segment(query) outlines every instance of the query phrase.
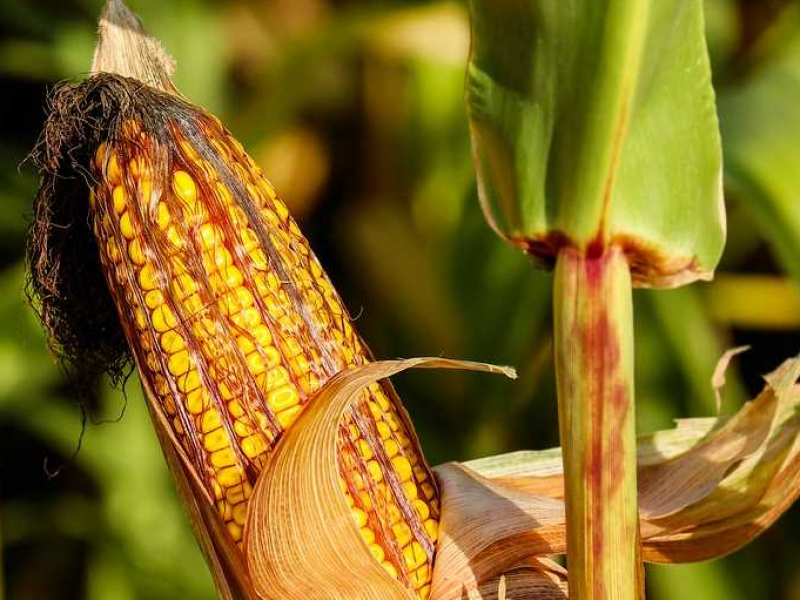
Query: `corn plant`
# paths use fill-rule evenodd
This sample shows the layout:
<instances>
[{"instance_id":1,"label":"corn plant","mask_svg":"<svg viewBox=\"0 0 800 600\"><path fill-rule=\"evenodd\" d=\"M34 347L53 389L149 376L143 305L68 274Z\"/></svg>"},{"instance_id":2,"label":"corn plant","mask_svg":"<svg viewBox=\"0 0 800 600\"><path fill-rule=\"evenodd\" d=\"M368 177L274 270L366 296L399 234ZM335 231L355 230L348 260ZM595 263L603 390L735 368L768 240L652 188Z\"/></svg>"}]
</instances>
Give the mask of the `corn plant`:
<instances>
[{"instance_id":1,"label":"corn plant","mask_svg":"<svg viewBox=\"0 0 800 600\"><path fill-rule=\"evenodd\" d=\"M799 492L797 403L800 361L790 359L768 378L764 392L731 420L702 420L638 439L634 428L631 285L669 287L711 277L724 240L719 141L699 6L673 2L573 2L557 6L530 0L495 3L474 2L468 100L481 197L490 225L542 265L554 267L555 347L563 450L515 454L429 468L409 418L387 378L411 367L463 368L515 376L512 368L442 359L374 361L328 277L274 187L221 121L183 97L172 82L173 63L121 0L107 0L90 74L83 82L61 84L49 99L51 111L35 155L43 173L28 247L35 304L56 355L75 369L121 377L130 361L137 369L158 437L222 598L436 599L477 598L624 598L643 595L642 560L673 562L710 558L740 547L778 517ZM567 552L568 571L548 556Z\"/></svg>"}]
</instances>

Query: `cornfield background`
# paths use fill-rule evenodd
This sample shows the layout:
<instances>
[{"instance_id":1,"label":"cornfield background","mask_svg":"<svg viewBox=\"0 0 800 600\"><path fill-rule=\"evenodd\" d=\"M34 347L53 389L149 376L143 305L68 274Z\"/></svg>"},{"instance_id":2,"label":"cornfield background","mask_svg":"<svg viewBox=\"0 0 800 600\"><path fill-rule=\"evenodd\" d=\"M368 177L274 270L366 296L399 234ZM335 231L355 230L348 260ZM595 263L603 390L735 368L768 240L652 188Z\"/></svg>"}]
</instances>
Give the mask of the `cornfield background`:
<instances>
[{"instance_id":1,"label":"cornfield background","mask_svg":"<svg viewBox=\"0 0 800 600\"><path fill-rule=\"evenodd\" d=\"M517 383L469 373L416 373L397 380L432 464L523 448L543 448L558 444L550 333L550 275L531 270L527 260L496 239L485 224L477 202L463 99L464 67L469 40L466 4L448 1L330 0L134 0L130 3L178 61L177 84L190 99L216 112L253 154L285 198L358 321L357 326L379 357L442 355L515 365L521 373ZM44 117L44 97L52 83L88 70L101 0L4 0L0 9L0 83L3 111L0 162L0 562L6 598L17 599L153 600L214 598L212 584L170 481L134 376L123 391L104 382L71 382L49 356L41 330L24 298L24 237L37 174L21 161L34 143ZM706 0L708 38L714 69L726 156L729 240L717 281L664 293L636 292L638 430L670 427L673 418L712 415L716 409L709 381L718 356L729 346L752 344L728 375L723 412L731 412L762 386L760 377L800 348L800 2ZM649 569L648 590L650 599L800 599L800 509L795 508L745 551L713 563Z\"/></svg>"}]
</instances>

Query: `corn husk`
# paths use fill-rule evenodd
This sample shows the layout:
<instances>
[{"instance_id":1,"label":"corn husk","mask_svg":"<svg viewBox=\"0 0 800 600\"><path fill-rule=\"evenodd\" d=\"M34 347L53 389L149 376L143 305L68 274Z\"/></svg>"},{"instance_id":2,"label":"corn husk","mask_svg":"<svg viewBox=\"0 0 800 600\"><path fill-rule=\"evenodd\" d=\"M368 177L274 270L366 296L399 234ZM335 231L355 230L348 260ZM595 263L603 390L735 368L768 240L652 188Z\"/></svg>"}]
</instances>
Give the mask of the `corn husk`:
<instances>
[{"instance_id":1,"label":"corn husk","mask_svg":"<svg viewBox=\"0 0 800 600\"><path fill-rule=\"evenodd\" d=\"M404 586L386 572L373 557L363 540L339 486L336 445L338 430L347 410L359 397L360 392L370 384L412 367L463 368L514 375L512 370L479 363L470 363L437 358L420 358L403 361L385 361L373 363L338 375L325 386L278 446L253 492L245 532L247 566L257 593L279 598L406 600L413 598Z\"/></svg>"},{"instance_id":2,"label":"corn husk","mask_svg":"<svg viewBox=\"0 0 800 600\"><path fill-rule=\"evenodd\" d=\"M790 359L768 377L763 392L731 418L682 419L674 429L640 437L638 446L643 557L651 562L685 562L715 558L745 545L767 527L792 503L800 490L800 420L795 416L800 404L800 360ZM406 591L374 563L338 490L335 471L330 464L336 427L360 389L374 381L412 366L437 366L493 370L491 366L436 359L381 362L342 374L320 393L308 415L304 415L280 447L270 468L258 484L246 531L248 568L256 589L275 598L411 598ZM505 575L505 598L566 598L566 574L546 556L565 553L566 532L559 448L537 452L521 452L464 463L449 463L435 469L442 493L442 519L434 569L432 599L498 598L500 577Z\"/></svg>"},{"instance_id":3,"label":"corn husk","mask_svg":"<svg viewBox=\"0 0 800 600\"><path fill-rule=\"evenodd\" d=\"M644 559L653 562L688 562L717 558L744 546L772 524L794 501L800 493L800 420L797 415L800 404L800 357L787 361L767 377L763 391L731 418L691 419L680 421L675 429L641 437L638 446L640 519ZM560 449L539 452L522 452L469 462L461 465L450 464L437 468L437 474L444 485L443 512L446 516L454 497L448 496L449 480L460 480L467 468L476 480L500 483L511 495L521 491L555 501L563 500L563 475L560 465ZM538 548L551 553L563 553L563 518L555 515L564 508L555 504L539 504L529 517L548 525L539 530ZM480 502L498 502L494 497Z\"/></svg>"}]
</instances>

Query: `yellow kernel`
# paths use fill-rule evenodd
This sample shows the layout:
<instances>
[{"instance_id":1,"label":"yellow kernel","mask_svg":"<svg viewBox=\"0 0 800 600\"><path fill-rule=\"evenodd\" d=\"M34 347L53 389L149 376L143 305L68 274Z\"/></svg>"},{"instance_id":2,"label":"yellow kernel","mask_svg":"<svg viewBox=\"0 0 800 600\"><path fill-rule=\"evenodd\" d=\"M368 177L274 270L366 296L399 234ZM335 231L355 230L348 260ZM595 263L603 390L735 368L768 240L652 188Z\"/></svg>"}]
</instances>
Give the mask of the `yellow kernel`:
<instances>
[{"instance_id":1,"label":"yellow kernel","mask_svg":"<svg viewBox=\"0 0 800 600\"><path fill-rule=\"evenodd\" d=\"M310 371L311 368L308 359L303 355L301 354L294 357L291 361L292 369L296 376L301 376Z\"/></svg>"},{"instance_id":2,"label":"yellow kernel","mask_svg":"<svg viewBox=\"0 0 800 600\"><path fill-rule=\"evenodd\" d=\"M194 162L197 160L198 156L192 145L187 141L181 141L180 145L187 158Z\"/></svg>"},{"instance_id":3,"label":"yellow kernel","mask_svg":"<svg viewBox=\"0 0 800 600\"><path fill-rule=\"evenodd\" d=\"M141 288L145 291L156 289L158 281L155 270L152 265L146 263L139 272L138 280Z\"/></svg>"},{"instance_id":4,"label":"yellow kernel","mask_svg":"<svg viewBox=\"0 0 800 600\"><path fill-rule=\"evenodd\" d=\"M300 387L304 394L308 395L314 392L319 388L320 382L319 377L313 373L309 373L304 377L300 378L299 383ZM271 348L274 352L279 359L278 351Z\"/></svg>"},{"instance_id":5,"label":"yellow kernel","mask_svg":"<svg viewBox=\"0 0 800 600\"><path fill-rule=\"evenodd\" d=\"M383 480L384 475L382 470L378 462L374 460L370 460L367 464L368 471L371 477L374 482L379 483Z\"/></svg>"},{"instance_id":6,"label":"yellow kernel","mask_svg":"<svg viewBox=\"0 0 800 600\"><path fill-rule=\"evenodd\" d=\"M369 548L372 554L378 562L383 562L385 558L385 554L383 548L377 544L369 544Z\"/></svg>"},{"instance_id":7,"label":"yellow kernel","mask_svg":"<svg viewBox=\"0 0 800 600\"><path fill-rule=\"evenodd\" d=\"M147 318L145 314L141 309L137 308L134 312L134 317L136 325L139 330L143 330L147 328L148 324Z\"/></svg>"},{"instance_id":8,"label":"yellow kernel","mask_svg":"<svg viewBox=\"0 0 800 600\"><path fill-rule=\"evenodd\" d=\"M412 573L412 582L415 587L418 587L430 581L430 570L427 564L422 564L419 568Z\"/></svg>"},{"instance_id":9,"label":"yellow kernel","mask_svg":"<svg viewBox=\"0 0 800 600\"><path fill-rule=\"evenodd\" d=\"M158 202L156 222L160 229L165 230L169 225L171 221L171 216L168 208L165 202Z\"/></svg>"},{"instance_id":10,"label":"yellow kernel","mask_svg":"<svg viewBox=\"0 0 800 600\"><path fill-rule=\"evenodd\" d=\"M247 511L247 504L243 502L234 506L233 511L233 519L238 525L243 526L245 522Z\"/></svg>"},{"instance_id":11,"label":"yellow kernel","mask_svg":"<svg viewBox=\"0 0 800 600\"><path fill-rule=\"evenodd\" d=\"M182 170L176 170L173 176L173 191L179 199L191 206L197 201L197 190L195 182L189 174Z\"/></svg>"},{"instance_id":12,"label":"yellow kernel","mask_svg":"<svg viewBox=\"0 0 800 600\"><path fill-rule=\"evenodd\" d=\"M186 405L187 409L190 413L195 415L200 414L208 407L209 400L209 396L207 391L201 388L199 388L189 392L186 396Z\"/></svg>"},{"instance_id":13,"label":"yellow kernel","mask_svg":"<svg viewBox=\"0 0 800 600\"><path fill-rule=\"evenodd\" d=\"M229 413L235 418L242 417L245 413L244 409L241 404L238 400L233 400L228 403L227 409Z\"/></svg>"},{"instance_id":14,"label":"yellow kernel","mask_svg":"<svg viewBox=\"0 0 800 600\"><path fill-rule=\"evenodd\" d=\"M416 511L419 515L421 520L426 521L430 516L430 510L427 504L423 501L419 499L413 499L413 506Z\"/></svg>"},{"instance_id":15,"label":"yellow kernel","mask_svg":"<svg viewBox=\"0 0 800 600\"><path fill-rule=\"evenodd\" d=\"M284 202L277 198L274 189L270 188L271 193L271 197L273 200L273 205L276 213L282 221L285 221L289 215L289 211Z\"/></svg>"},{"instance_id":16,"label":"yellow kernel","mask_svg":"<svg viewBox=\"0 0 800 600\"><path fill-rule=\"evenodd\" d=\"M103 169L102 168L106 158L107 146L107 142L101 142L98 146L95 155L95 166L98 171Z\"/></svg>"},{"instance_id":17,"label":"yellow kernel","mask_svg":"<svg viewBox=\"0 0 800 600\"><path fill-rule=\"evenodd\" d=\"M121 214L125 212L127 204L127 196L125 190L122 186L118 185L114 187L112 194L113 204L114 209L117 214Z\"/></svg>"},{"instance_id":18,"label":"yellow kernel","mask_svg":"<svg viewBox=\"0 0 800 600\"><path fill-rule=\"evenodd\" d=\"M393 504L389 504L387 512L388 513L388 517L390 524L394 524L401 520L402 514L400 510L396 505L392 503Z\"/></svg>"},{"instance_id":19,"label":"yellow kernel","mask_svg":"<svg viewBox=\"0 0 800 600\"><path fill-rule=\"evenodd\" d=\"M109 258L112 262L116 263L120 262L121 256L115 240L113 238L109 238L107 245L107 253Z\"/></svg>"},{"instance_id":20,"label":"yellow kernel","mask_svg":"<svg viewBox=\"0 0 800 600\"><path fill-rule=\"evenodd\" d=\"M184 393L188 393L200 387L199 375L197 370L193 369L177 379L177 386L180 391Z\"/></svg>"},{"instance_id":21,"label":"yellow kernel","mask_svg":"<svg viewBox=\"0 0 800 600\"><path fill-rule=\"evenodd\" d=\"M264 271L268 269L268 262L267 257L264 251L260 249L257 249L249 252L253 267L258 270Z\"/></svg>"},{"instance_id":22,"label":"yellow kernel","mask_svg":"<svg viewBox=\"0 0 800 600\"><path fill-rule=\"evenodd\" d=\"M372 450L367 441L363 439L359 439L356 443L356 447L360 454L364 460L369 460L373 458L374 454Z\"/></svg>"},{"instance_id":23,"label":"yellow kernel","mask_svg":"<svg viewBox=\"0 0 800 600\"><path fill-rule=\"evenodd\" d=\"M407 566L409 570L415 569L426 562L427 558L421 545L418 542L414 541L403 549L403 555Z\"/></svg>"},{"instance_id":24,"label":"yellow kernel","mask_svg":"<svg viewBox=\"0 0 800 600\"><path fill-rule=\"evenodd\" d=\"M179 435L183 435L185 431L181 422L179 418L177 417L173 419L172 423L176 433Z\"/></svg>"},{"instance_id":25,"label":"yellow kernel","mask_svg":"<svg viewBox=\"0 0 800 600\"><path fill-rule=\"evenodd\" d=\"M211 453L210 457L211 465L215 468L219 468L228 467L236 464L236 460L233 451L229 446L215 452Z\"/></svg>"},{"instance_id":26,"label":"yellow kernel","mask_svg":"<svg viewBox=\"0 0 800 600\"><path fill-rule=\"evenodd\" d=\"M289 335L283 342L283 346L285 354L290 357L295 356L302 353L303 349L297 339Z\"/></svg>"},{"instance_id":27,"label":"yellow kernel","mask_svg":"<svg viewBox=\"0 0 800 600\"><path fill-rule=\"evenodd\" d=\"M267 401L271 409L276 412L283 411L299 403L299 396L296 389L292 385L288 384L277 388L271 391L267 395Z\"/></svg>"},{"instance_id":28,"label":"yellow kernel","mask_svg":"<svg viewBox=\"0 0 800 600\"><path fill-rule=\"evenodd\" d=\"M415 466L413 470L415 478L417 482L422 482L428 479L428 475L426 469L421 466Z\"/></svg>"},{"instance_id":29,"label":"yellow kernel","mask_svg":"<svg viewBox=\"0 0 800 600\"><path fill-rule=\"evenodd\" d=\"M197 283L187 274L183 274L176 277L173 281L173 290L176 296L179 300L183 300L188 297L196 294L198 287Z\"/></svg>"},{"instance_id":30,"label":"yellow kernel","mask_svg":"<svg viewBox=\"0 0 800 600\"><path fill-rule=\"evenodd\" d=\"M294 422L300 414L302 407L300 406L296 406L282 411L277 414L277 419L281 427L285 429L289 428Z\"/></svg>"},{"instance_id":31,"label":"yellow kernel","mask_svg":"<svg viewBox=\"0 0 800 600\"><path fill-rule=\"evenodd\" d=\"M392 530L396 539L400 547L406 546L411 540L413 536L412 532L410 528L406 523L401 522L392 526Z\"/></svg>"},{"instance_id":32,"label":"yellow kernel","mask_svg":"<svg viewBox=\"0 0 800 600\"><path fill-rule=\"evenodd\" d=\"M398 444L393 440L389 439L384 442L384 447L386 454L388 458L393 458L398 454L400 449Z\"/></svg>"},{"instance_id":33,"label":"yellow kernel","mask_svg":"<svg viewBox=\"0 0 800 600\"><path fill-rule=\"evenodd\" d=\"M184 245L184 240L181 234L178 229L175 225L169 225L166 230L166 235L168 240L174 247L178 249L182 249Z\"/></svg>"},{"instance_id":34,"label":"yellow kernel","mask_svg":"<svg viewBox=\"0 0 800 600\"><path fill-rule=\"evenodd\" d=\"M251 491L251 487L249 483L245 481L241 485L237 485L230 488L225 492L225 499L232 505L238 504L249 498Z\"/></svg>"},{"instance_id":35,"label":"yellow kernel","mask_svg":"<svg viewBox=\"0 0 800 600\"><path fill-rule=\"evenodd\" d=\"M130 219L130 215L129 211L124 212L120 219L120 230L122 234L126 239L131 240L135 237L135 233Z\"/></svg>"},{"instance_id":36,"label":"yellow kernel","mask_svg":"<svg viewBox=\"0 0 800 600\"><path fill-rule=\"evenodd\" d=\"M145 302L149 309L156 309L163 303L164 299L163 294L158 290L149 290L145 295Z\"/></svg>"},{"instance_id":37,"label":"yellow kernel","mask_svg":"<svg viewBox=\"0 0 800 600\"><path fill-rule=\"evenodd\" d=\"M359 528L365 527L367 523L367 515L365 511L358 508L354 508L350 511Z\"/></svg>"},{"instance_id":38,"label":"yellow kernel","mask_svg":"<svg viewBox=\"0 0 800 600\"><path fill-rule=\"evenodd\" d=\"M375 533L371 529L367 527L363 527L361 530L361 535L364 540L367 544L372 544L375 540Z\"/></svg>"},{"instance_id":39,"label":"yellow kernel","mask_svg":"<svg viewBox=\"0 0 800 600\"><path fill-rule=\"evenodd\" d=\"M215 248L204 252L203 255L203 261L204 267L208 273L213 273L217 271L222 271L231 265L232 261L232 255L227 249L222 246L219 246Z\"/></svg>"},{"instance_id":40,"label":"yellow kernel","mask_svg":"<svg viewBox=\"0 0 800 600\"><path fill-rule=\"evenodd\" d=\"M245 479L240 469L235 466L227 467L221 470L217 474L217 479L220 485L224 488L228 488L241 483Z\"/></svg>"},{"instance_id":41,"label":"yellow kernel","mask_svg":"<svg viewBox=\"0 0 800 600\"><path fill-rule=\"evenodd\" d=\"M431 585L429 584L419 589L418 593L421 599L422 600L428 600L429 597L431 592Z\"/></svg>"},{"instance_id":42,"label":"yellow kernel","mask_svg":"<svg viewBox=\"0 0 800 600\"><path fill-rule=\"evenodd\" d=\"M266 366L264 362L263 358L259 353L254 351L246 356L247 365L251 373L254 375L260 374L266 370Z\"/></svg>"},{"instance_id":43,"label":"yellow kernel","mask_svg":"<svg viewBox=\"0 0 800 600\"><path fill-rule=\"evenodd\" d=\"M208 223L206 223L199 228L200 239L203 249L207 251L218 247L224 243L224 237L222 232L219 227Z\"/></svg>"},{"instance_id":44,"label":"yellow kernel","mask_svg":"<svg viewBox=\"0 0 800 600\"><path fill-rule=\"evenodd\" d=\"M219 197L224 204L230 204L232 200L231 195L227 188L220 183L216 185L217 192Z\"/></svg>"},{"instance_id":45,"label":"yellow kernel","mask_svg":"<svg viewBox=\"0 0 800 600\"><path fill-rule=\"evenodd\" d=\"M389 412L391 406L389 401L386 395L382 391L378 390L377 391L373 391L373 395L376 401L377 401L382 412L390 414L386 416L395 416ZM394 426L392 429L395 430Z\"/></svg>"},{"instance_id":46,"label":"yellow kernel","mask_svg":"<svg viewBox=\"0 0 800 600\"><path fill-rule=\"evenodd\" d=\"M425 529L428 536L432 542L436 542L438 538L438 522L433 519L427 519L424 524Z\"/></svg>"},{"instance_id":47,"label":"yellow kernel","mask_svg":"<svg viewBox=\"0 0 800 600\"><path fill-rule=\"evenodd\" d=\"M222 500L223 496L223 492L222 489L216 481L212 481L212 487L215 499L216 501Z\"/></svg>"},{"instance_id":48,"label":"yellow kernel","mask_svg":"<svg viewBox=\"0 0 800 600\"><path fill-rule=\"evenodd\" d=\"M145 261L145 257L142 251L141 246L139 240L133 239L128 245L128 253L129 257L134 264L138 266L144 265Z\"/></svg>"},{"instance_id":49,"label":"yellow kernel","mask_svg":"<svg viewBox=\"0 0 800 600\"><path fill-rule=\"evenodd\" d=\"M260 435L252 435L242 440L241 445L242 450L248 458L253 458L263 453L267 450L267 446L262 436Z\"/></svg>"},{"instance_id":50,"label":"yellow kernel","mask_svg":"<svg viewBox=\"0 0 800 600\"><path fill-rule=\"evenodd\" d=\"M106 167L106 176L110 183L115 184L121 183L121 171L117 159L116 153L112 150L110 153Z\"/></svg>"},{"instance_id":51,"label":"yellow kernel","mask_svg":"<svg viewBox=\"0 0 800 600\"><path fill-rule=\"evenodd\" d=\"M418 493L417 487L413 480L409 480L402 484L404 494L408 500L416 500Z\"/></svg>"},{"instance_id":52,"label":"yellow kernel","mask_svg":"<svg viewBox=\"0 0 800 600\"><path fill-rule=\"evenodd\" d=\"M160 344L163 350L169 354L175 353L185 348L185 342L182 336L173 330L162 333L160 340Z\"/></svg>"},{"instance_id":53,"label":"yellow kernel","mask_svg":"<svg viewBox=\"0 0 800 600\"><path fill-rule=\"evenodd\" d=\"M132 159L129 163L128 166L131 175L136 178L140 177L145 178L150 176L150 171L148 162L142 157Z\"/></svg>"},{"instance_id":54,"label":"yellow kernel","mask_svg":"<svg viewBox=\"0 0 800 600\"><path fill-rule=\"evenodd\" d=\"M249 228L244 228L240 233L242 243L244 246L245 251L249 253L261 247L259 240L257 233L253 229Z\"/></svg>"},{"instance_id":55,"label":"yellow kernel","mask_svg":"<svg viewBox=\"0 0 800 600\"><path fill-rule=\"evenodd\" d=\"M177 377L189 371L191 367L190 357L188 351L184 349L169 356L168 361L168 369L171 374Z\"/></svg>"},{"instance_id":56,"label":"yellow kernel","mask_svg":"<svg viewBox=\"0 0 800 600\"><path fill-rule=\"evenodd\" d=\"M204 307L203 300L199 294L195 294L183 300L183 307L187 314L189 318L196 316Z\"/></svg>"},{"instance_id":57,"label":"yellow kernel","mask_svg":"<svg viewBox=\"0 0 800 600\"><path fill-rule=\"evenodd\" d=\"M238 383L232 382L221 382L218 386L219 391L221 396L223 400L230 401L238 397L240 390Z\"/></svg>"},{"instance_id":58,"label":"yellow kernel","mask_svg":"<svg viewBox=\"0 0 800 600\"><path fill-rule=\"evenodd\" d=\"M380 435L382 440L388 440L392 435L392 430L387 424L382 421L378 421L377 425L378 429L378 435ZM370 402L370 408L372 408L373 402Z\"/></svg>"},{"instance_id":59,"label":"yellow kernel","mask_svg":"<svg viewBox=\"0 0 800 600\"><path fill-rule=\"evenodd\" d=\"M258 379L262 383L262 388L266 391L270 391L291 382L287 370L281 366L277 366L269 370L266 374L260 375Z\"/></svg>"},{"instance_id":60,"label":"yellow kernel","mask_svg":"<svg viewBox=\"0 0 800 600\"><path fill-rule=\"evenodd\" d=\"M152 320L154 329L159 332L164 332L173 329L177 326L177 320L173 312L166 304L162 304L155 309L152 314Z\"/></svg>"},{"instance_id":61,"label":"yellow kernel","mask_svg":"<svg viewBox=\"0 0 800 600\"><path fill-rule=\"evenodd\" d=\"M223 283L230 289L234 289L242 285L244 281L243 276L240 270L234 266L230 265L219 268L219 274Z\"/></svg>"},{"instance_id":62,"label":"yellow kernel","mask_svg":"<svg viewBox=\"0 0 800 600\"><path fill-rule=\"evenodd\" d=\"M246 355L256 350L256 347L252 341L248 337L244 336L237 336L237 344L242 353Z\"/></svg>"},{"instance_id":63,"label":"yellow kernel","mask_svg":"<svg viewBox=\"0 0 800 600\"><path fill-rule=\"evenodd\" d=\"M428 500L432 499L435 494L433 486L429 483L424 483L420 486L422 490L424 495Z\"/></svg>"},{"instance_id":64,"label":"yellow kernel","mask_svg":"<svg viewBox=\"0 0 800 600\"><path fill-rule=\"evenodd\" d=\"M244 421L238 419L234 421L234 432L240 437L245 437L250 435L254 433L255 431L252 426L248 423Z\"/></svg>"},{"instance_id":65,"label":"yellow kernel","mask_svg":"<svg viewBox=\"0 0 800 600\"><path fill-rule=\"evenodd\" d=\"M404 456L398 456L392 459L392 465L398 476L401 481L407 481L411 478L412 474L412 468L410 463Z\"/></svg>"},{"instance_id":66,"label":"yellow kernel","mask_svg":"<svg viewBox=\"0 0 800 600\"><path fill-rule=\"evenodd\" d=\"M215 407L204 412L202 416L200 425L201 427L201 433L208 433L219 429L221 432L221 416L219 412Z\"/></svg>"},{"instance_id":67,"label":"yellow kernel","mask_svg":"<svg viewBox=\"0 0 800 600\"><path fill-rule=\"evenodd\" d=\"M235 324L248 330L253 329L262 323L261 316L258 310L253 307L249 307L243 309L231 318Z\"/></svg>"},{"instance_id":68,"label":"yellow kernel","mask_svg":"<svg viewBox=\"0 0 800 600\"><path fill-rule=\"evenodd\" d=\"M205 435L203 442L204 448L210 452L217 451L230 445L226 432L221 426Z\"/></svg>"},{"instance_id":69,"label":"yellow kernel","mask_svg":"<svg viewBox=\"0 0 800 600\"><path fill-rule=\"evenodd\" d=\"M392 578L396 579L398 578L398 574L397 570L393 564L387 561L384 561L381 563L383 567Z\"/></svg>"}]
</instances>

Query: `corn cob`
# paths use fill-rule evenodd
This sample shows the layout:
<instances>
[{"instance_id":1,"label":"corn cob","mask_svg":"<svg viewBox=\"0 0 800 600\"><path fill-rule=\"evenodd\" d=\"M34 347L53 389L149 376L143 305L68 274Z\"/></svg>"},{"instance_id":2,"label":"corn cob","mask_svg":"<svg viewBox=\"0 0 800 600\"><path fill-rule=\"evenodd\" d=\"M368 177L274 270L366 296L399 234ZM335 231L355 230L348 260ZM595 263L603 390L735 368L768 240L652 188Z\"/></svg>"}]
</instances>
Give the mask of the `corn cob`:
<instances>
[{"instance_id":1,"label":"corn cob","mask_svg":"<svg viewBox=\"0 0 800 600\"><path fill-rule=\"evenodd\" d=\"M141 375L156 393L177 440L206 485L232 538L241 545L252 487L273 448L318 389L338 371L369 361L369 353L352 326L340 299L283 202L242 147L216 118L181 102L181 118L165 116L158 129L145 119L129 118L94 150L90 169L95 183L89 197L91 220L106 279ZM341 426L339 436L340 485L369 550L390 574L424 599L429 593L439 511L436 487L409 422L389 383L373 384Z\"/></svg>"}]
</instances>

